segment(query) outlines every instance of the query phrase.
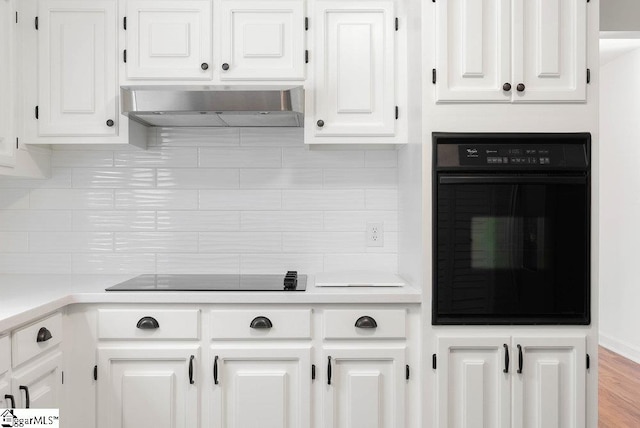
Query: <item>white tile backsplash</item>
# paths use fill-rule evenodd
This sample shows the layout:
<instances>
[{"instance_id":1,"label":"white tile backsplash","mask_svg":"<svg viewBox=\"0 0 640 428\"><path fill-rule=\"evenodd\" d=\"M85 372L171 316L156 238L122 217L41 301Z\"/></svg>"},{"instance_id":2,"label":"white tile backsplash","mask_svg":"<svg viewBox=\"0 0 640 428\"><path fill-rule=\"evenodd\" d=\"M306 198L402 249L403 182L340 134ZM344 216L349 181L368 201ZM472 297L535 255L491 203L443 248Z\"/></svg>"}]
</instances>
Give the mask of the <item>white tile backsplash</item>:
<instances>
[{"instance_id":1,"label":"white tile backsplash","mask_svg":"<svg viewBox=\"0 0 640 428\"><path fill-rule=\"evenodd\" d=\"M51 178L47 180L0 177L0 273L277 273L292 269L304 273L339 270L366 269L397 272L397 155L395 150L362 150L356 146L332 148L304 146L302 129L209 129L159 129L146 151L130 147L89 146L60 146L53 149ZM385 247L366 247L366 222L383 222Z\"/></svg>"}]
</instances>

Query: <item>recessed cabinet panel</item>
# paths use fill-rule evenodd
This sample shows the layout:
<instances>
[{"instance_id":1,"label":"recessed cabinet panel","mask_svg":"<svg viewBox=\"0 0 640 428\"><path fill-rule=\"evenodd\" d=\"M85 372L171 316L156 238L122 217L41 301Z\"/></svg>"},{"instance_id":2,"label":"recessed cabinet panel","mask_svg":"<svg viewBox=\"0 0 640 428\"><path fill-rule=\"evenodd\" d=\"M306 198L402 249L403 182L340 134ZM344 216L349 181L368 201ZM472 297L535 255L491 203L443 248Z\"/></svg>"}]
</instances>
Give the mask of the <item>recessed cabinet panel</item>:
<instances>
[{"instance_id":1,"label":"recessed cabinet panel","mask_svg":"<svg viewBox=\"0 0 640 428\"><path fill-rule=\"evenodd\" d=\"M585 411L586 354L584 337L576 338L523 338L513 337L513 349L517 349L517 345L521 345L523 356L523 372L514 376L514 395L513 428L548 428L585 427Z\"/></svg>"},{"instance_id":2,"label":"recessed cabinet panel","mask_svg":"<svg viewBox=\"0 0 640 428\"><path fill-rule=\"evenodd\" d=\"M509 373L514 369L516 358L512 358L507 373L503 373L506 367L505 344L510 345L510 337L497 337L493 338L438 338L438 355L442 358L438 359L437 376L438 403L437 408L437 428L458 428L477 427L508 428L510 424L510 415L511 381Z\"/></svg>"},{"instance_id":3,"label":"recessed cabinet panel","mask_svg":"<svg viewBox=\"0 0 640 428\"><path fill-rule=\"evenodd\" d=\"M395 132L395 40L394 7L392 2L368 2L364 5L356 2L318 2L315 22L320 26L317 31L315 63L317 85L315 95L316 125L315 136L393 136Z\"/></svg>"},{"instance_id":4,"label":"recessed cabinet panel","mask_svg":"<svg viewBox=\"0 0 640 428\"><path fill-rule=\"evenodd\" d=\"M126 56L126 75L130 79L210 80L212 76L211 61L212 52L211 29L211 0L192 0L176 2L165 0L128 0L127 5Z\"/></svg>"},{"instance_id":5,"label":"recessed cabinet panel","mask_svg":"<svg viewBox=\"0 0 640 428\"><path fill-rule=\"evenodd\" d=\"M311 379L310 348L257 349L259 348L216 349L214 346L211 351L215 358L212 362L217 368L214 387L212 407L213 427L220 428L245 428L249 427L272 428L293 428L310 426Z\"/></svg>"},{"instance_id":6,"label":"recessed cabinet panel","mask_svg":"<svg viewBox=\"0 0 640 428\"><path fill-rule=\"evenodd\" d=\"M341 428L358 428L367 427L384 428L405 427L405 363L404 348L374 349L339 349L325 348L324 358L327 365L326 369L323 389L324 393L324 427ZM329 368L329 357L331 362L331 383L328 384Z\"/></svg>"},{"instance_id":7,"label":"recessed cabinet panel","mask_svg":"<svg viewBox=\"0 0 640 428\"><path fill-rule=\"evenodd\" d=\"M13 394L16 401L16 407L21 408L25 408L27 403L26 395L28 390L30 408L42 408L46 409L59 408L62 401L61 392L61 378L62 356L62 352L59 352L44 360L36 362L26 367L21 371L13 373L12 386Z\"/></svg>"},{"instance_id":8,"label":"recessed cabinet panel","mask_svg":"<svg viewBox=\"0 0 640 428\"><path fill-rule=\"evenodd\" d=\"M221 5L220 35L221 47L220 67L222 80L304 80L304 3L300 0L270 1L269 2L250 0L222 0ZM229 65L223 68L222 64Z\"/></svg>"},{"instance_id":9,"label":"recessed cabinet panel","mask_svg":"<svg viewBox=\"0 0 640 428\"><path fill-rule=\"evenodd\" d=\"M437 16L437 68L436 101L497 101L510 102L511 93L503 90L503 85L511 81L510 57L510 38L511 4L510 0L449 0L436 2Z\"/></svg>"},{"instance_id":10,"label":"recessed cabinet panel","mask_svg":"<svg viewBox=\"0 0 640 428\"><path fill-rule=\"evenodd\" d=\"M98 388L98 428L154 427L165 428L197 428L199 424L199 406L198 385L203 382L204 376L197 370L200 355L198 347L176 347L170 348L102 348L98 350L99 359ZM189 368L191 361L193 355L193 385L190 381Z\"/></svg>"},{"instance_id":11,"label":"recessed cabinet panel","mask_svg":"<svg viewBox=\"0 0 640 428\"><path fill-rule=\"evenodd\" d=\"M0 166L15 166L15 140L13 127L14 113L14 104L13 91L16 84L15 78L14 35L15 30L13 1L9 0L0 0L0 58L3 58L0 62L0 94L3 94L0 103Z\"/></svg>"},{"instance_id":12,"label":"recessed cabinet panel","mask_svg":"<svg viewBox=\"0 0 640 428\"><path fill-rule=\"evenodd\" d=\"M39 3L38 56L39 63L38 112L38 135L43 136L116 136L118 119L116 66L114 53L116 49L116 3L112 0L44 0ZM110 120L114 122L111 127L106 122Z\"/></svg>"},{"instance_id":13,"label":"recessed cabinet panel","mask_svg":"<svg viewBox=\"0 0 640 428\"><path fill-rule=\"evenodd\" d=\"M586 24L586 14L587 2L582 0L519 0L515 3L516 9L514 16L514 43L523 49L514 52L515 75L514 83L524 83L525 91L516 91L514 101L584 101L586 97L586 39L587 35ZM517 13L521 7L522 13Z\"/></svg>"}]
</instances>

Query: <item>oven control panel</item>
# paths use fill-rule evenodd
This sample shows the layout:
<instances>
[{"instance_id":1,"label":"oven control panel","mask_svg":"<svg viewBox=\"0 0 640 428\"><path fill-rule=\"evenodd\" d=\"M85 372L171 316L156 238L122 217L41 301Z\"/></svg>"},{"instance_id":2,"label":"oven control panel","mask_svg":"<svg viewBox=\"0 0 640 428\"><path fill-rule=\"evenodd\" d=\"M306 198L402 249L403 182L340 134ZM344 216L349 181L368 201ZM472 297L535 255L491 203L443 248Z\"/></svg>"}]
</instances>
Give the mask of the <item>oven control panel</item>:
<instances>
[{"instance_id":1,"label":"oven control panel","mask_svg":"<svg viewBox=\"0 0 640 428\"><path fill-rule=\"evenodd\" d=\"M458 145L459 165L464 166L496 166L505 165L515 167L522 166L526 167L537 166L562 166L566 165L564 154L562 147L544 146L508 146L472 145Z\"/></svg>"}]
</instances>

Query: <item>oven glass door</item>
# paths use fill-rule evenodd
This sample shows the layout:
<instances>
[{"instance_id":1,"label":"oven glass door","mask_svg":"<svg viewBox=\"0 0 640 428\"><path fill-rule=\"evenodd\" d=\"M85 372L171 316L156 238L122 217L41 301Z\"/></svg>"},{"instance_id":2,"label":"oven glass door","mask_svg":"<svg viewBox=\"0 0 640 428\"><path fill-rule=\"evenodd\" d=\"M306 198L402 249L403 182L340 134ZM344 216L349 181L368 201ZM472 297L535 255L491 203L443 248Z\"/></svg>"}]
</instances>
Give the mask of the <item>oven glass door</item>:
<instances>
[{"instance_id":1,"label":"oven glass door","mask_svg":"<svg viewBox=\"0 0 640 428\"><path fill-rule=\"evenodd\" d=\"M436 214L434 272L434 324L589 324L589 186L585 176L457 176L441 174L438 178Z\"/></svg>"}]
</instances>

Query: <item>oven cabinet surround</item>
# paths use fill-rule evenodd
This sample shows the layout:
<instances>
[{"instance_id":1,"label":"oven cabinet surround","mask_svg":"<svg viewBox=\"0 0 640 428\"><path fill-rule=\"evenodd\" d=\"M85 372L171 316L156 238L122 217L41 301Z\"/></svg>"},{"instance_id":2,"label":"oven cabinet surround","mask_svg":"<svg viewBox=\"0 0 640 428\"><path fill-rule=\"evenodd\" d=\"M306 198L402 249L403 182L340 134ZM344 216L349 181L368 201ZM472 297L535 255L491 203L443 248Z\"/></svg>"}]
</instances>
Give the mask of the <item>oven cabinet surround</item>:
<instances>
[{"instance_id":1,"label":"oven cabinet surround","mask_svg":"<svg viewBox=\"0 0 640 428\"><path fill-rule=\"evenodd\" d=\"M590 6L586 0L445 0L436 2L436 102L584 102L586 98L587 72L587 11Z\"/></svg>"},{"instance_id":2,"label":"oven cabinet surround","mask_svg":"<svg viewBox=\"0 0 640 428\"><path fill-rule=\"evenodd\" d=\"M438 428L464 427L482 420L478 426L502 428L511 427L521 428L536 427L554 428L586 426L586 339L584 335L557 337L527 336L492 336L478 335L473 337L443 336L437 338L436 376L437 380L436 407ZM522 352L522 363L520 363L520 348Z\"/></svg>"},{"instance_id":3,"label":"oven cabinet surround","mask_svg":"<svg viewBox=\"0 0 640 428\"><path fill-rule=\"evenodd\" d=\"M402 4L391 1L332 1L318 0L314 2L312 43L313 91L307 91L307 112L305 120L305 142L310 143L336 143L362 140L368 143L391 143L406 138L406 119L408 115L406 97L406 22L395 21L398 16L403 16Z\"/></svg>"},{"instance_id":4,"label":"oven cabinet surround","mask_svg":"<svg viewBox=\"0 0 640 428\"><path fill-rule=\"evenodd\" d=\"M419 348L419 306L415 304L228 304L206 305L167 304L94 304L76 305L69 309L68 327L76 342L76 348L65 355L69 370L69 386L66 390L69 415L66 421L71 428L117 428L129 426L147 426L151 417L154 427L270 428L319 427L351 428L376 426L380 428L419 428L420 389ZM362 317L372 319L378 327L372 328L371 320L359 321ZM92 379L95 364L97 380ZM148 328L136 327L143 322Z\"/></svg>"}]
</instances>

